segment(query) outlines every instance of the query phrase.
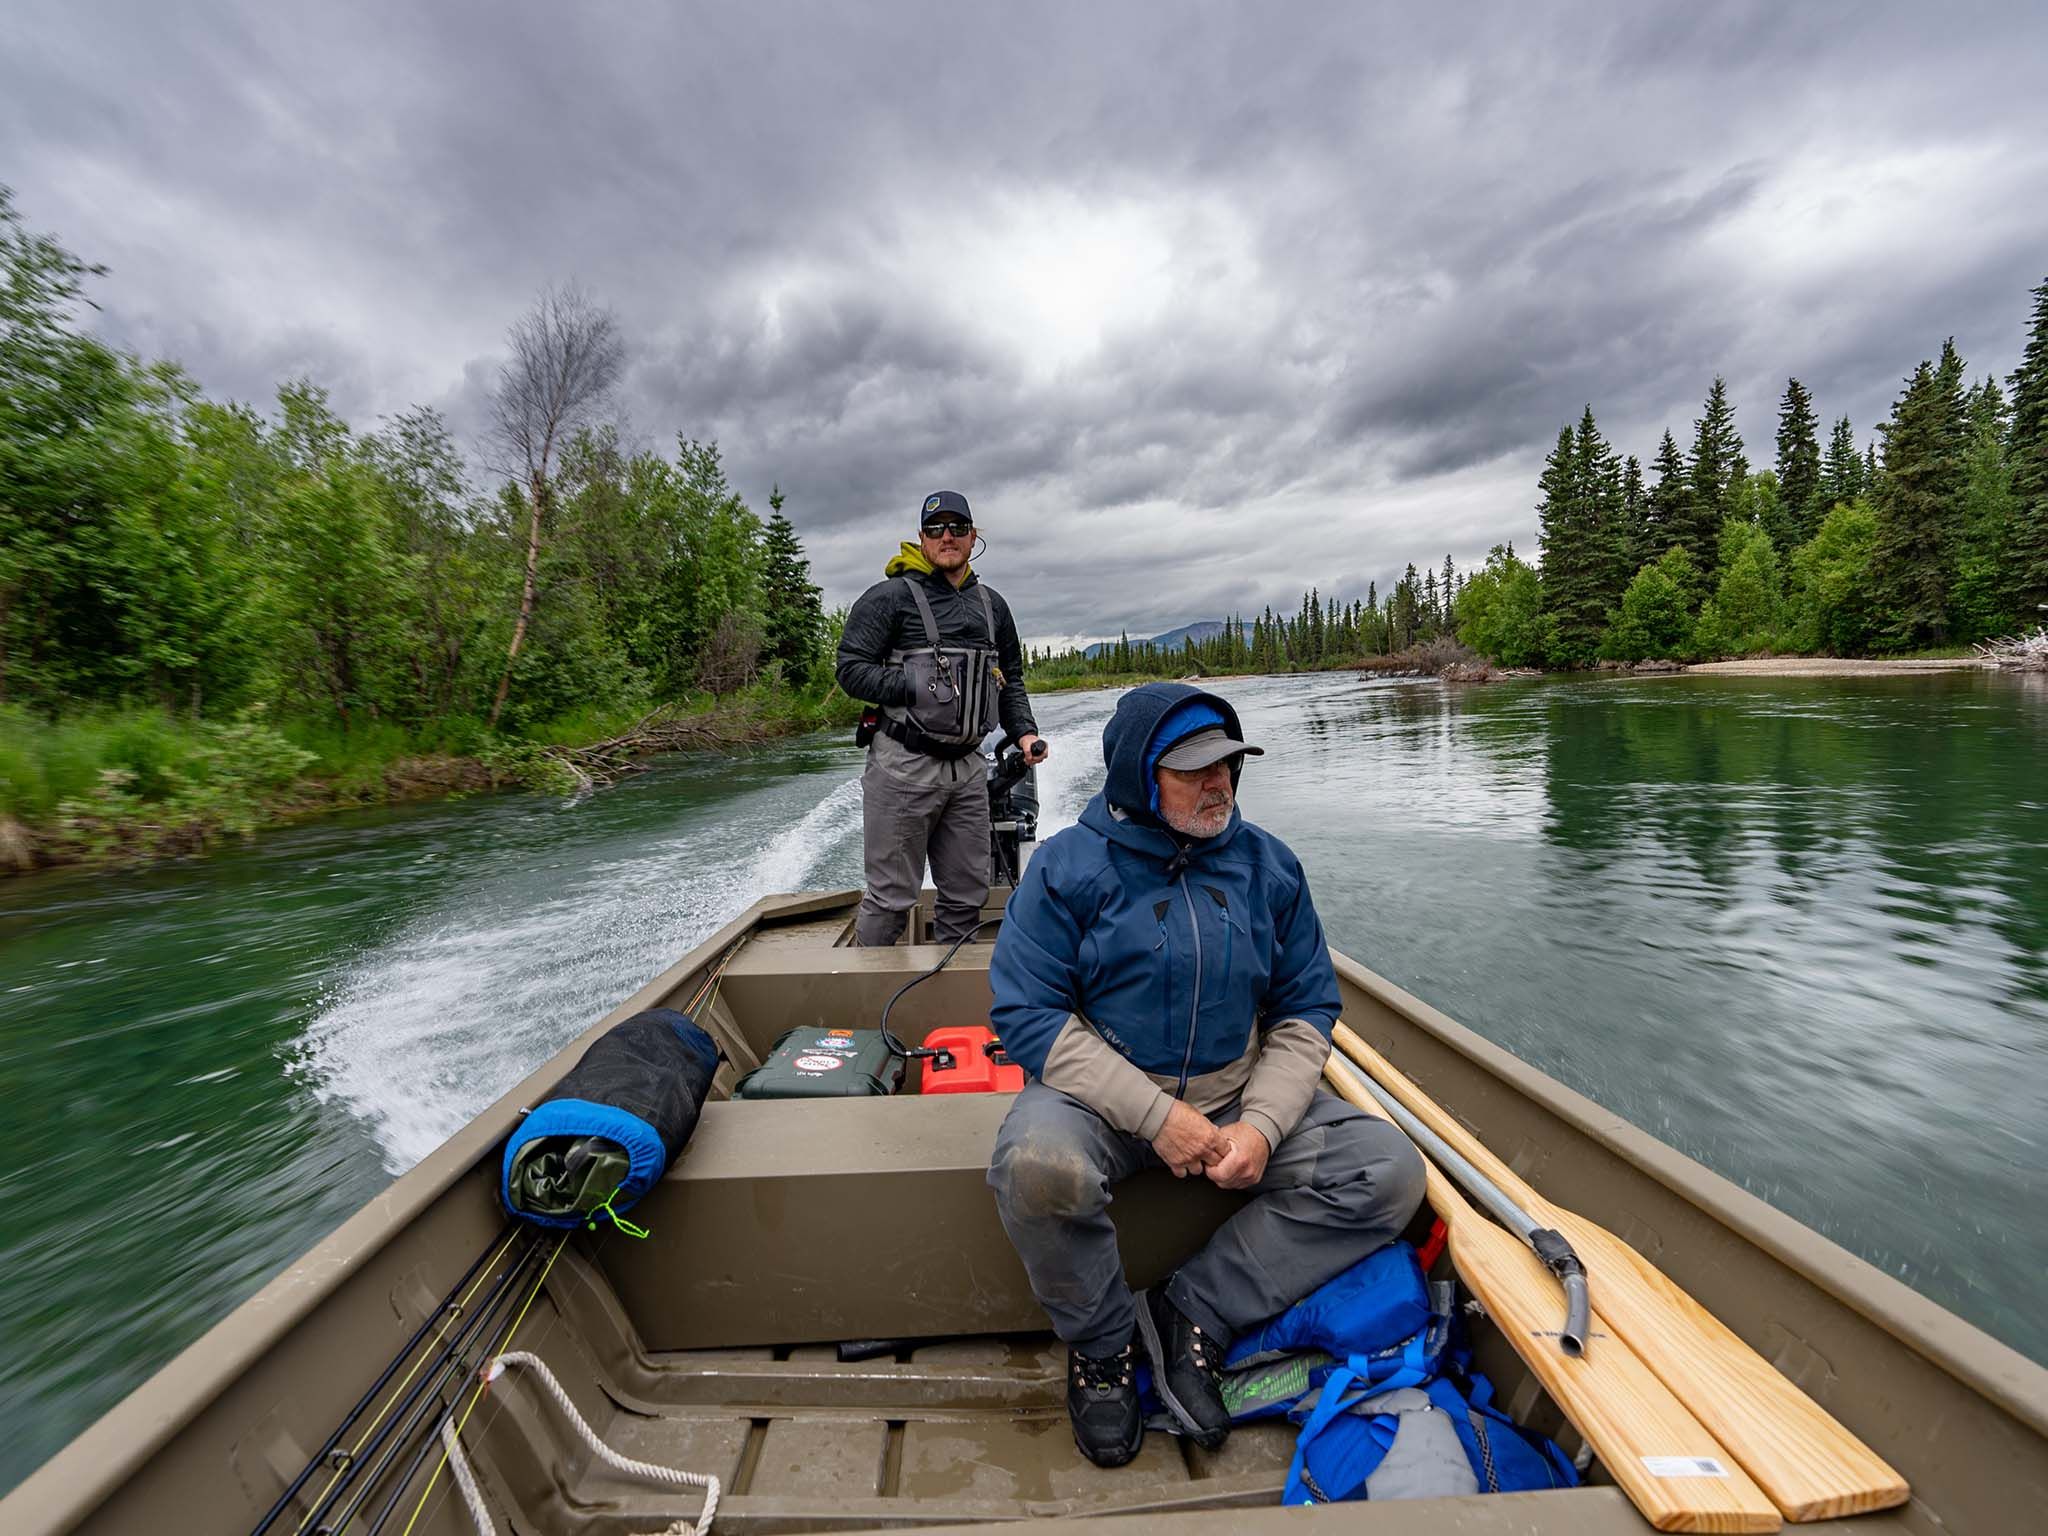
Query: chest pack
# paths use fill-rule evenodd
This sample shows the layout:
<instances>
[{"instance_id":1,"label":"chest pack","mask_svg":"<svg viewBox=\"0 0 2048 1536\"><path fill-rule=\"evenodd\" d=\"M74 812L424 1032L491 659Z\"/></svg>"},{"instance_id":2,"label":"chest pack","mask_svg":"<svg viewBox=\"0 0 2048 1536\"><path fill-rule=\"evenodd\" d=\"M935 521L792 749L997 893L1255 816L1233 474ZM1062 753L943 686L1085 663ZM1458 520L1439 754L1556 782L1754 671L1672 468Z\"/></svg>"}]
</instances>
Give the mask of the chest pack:
<instances>
[{"instance_id":1,"label":"chest pack","mask_svg":"<svg viewBox=\"0 0 2048 1536\"><path fill-rule=\"evenodd\" d=\"M912 749L943 757L959 757L978 750L981 742L998 724L998 700L1001 684L992 601L986 588L977 583L973 591L979 599L988 643L984 646L944 644L927 594L918 580L899 576L916 604L927 645L892 651L889 661L902 667L914 695L909 706L887 706L884 711L888 733Z\"/></svg>"}]
</instances>

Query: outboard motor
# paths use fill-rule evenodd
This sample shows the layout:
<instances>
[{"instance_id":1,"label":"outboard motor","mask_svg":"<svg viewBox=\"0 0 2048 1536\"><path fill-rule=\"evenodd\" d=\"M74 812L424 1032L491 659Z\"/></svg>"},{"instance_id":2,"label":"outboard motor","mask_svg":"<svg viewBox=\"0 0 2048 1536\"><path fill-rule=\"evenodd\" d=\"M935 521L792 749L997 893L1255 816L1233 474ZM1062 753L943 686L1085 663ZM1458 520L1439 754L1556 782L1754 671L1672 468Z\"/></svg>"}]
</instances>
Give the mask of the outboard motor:
<instances>
[{"instance_id":1,"label":"outboard motor","mask_svg":"<svg viewBox=\"0 0 2048 1536\"><path fill-rule=\"evenodd\" d=\"M990 803L991 837L990 884L1018 885L1031 845L1035 840L1039 805L1034 769L1006 735L994 735L983 743Z\"/></svg>"}]
</instances>

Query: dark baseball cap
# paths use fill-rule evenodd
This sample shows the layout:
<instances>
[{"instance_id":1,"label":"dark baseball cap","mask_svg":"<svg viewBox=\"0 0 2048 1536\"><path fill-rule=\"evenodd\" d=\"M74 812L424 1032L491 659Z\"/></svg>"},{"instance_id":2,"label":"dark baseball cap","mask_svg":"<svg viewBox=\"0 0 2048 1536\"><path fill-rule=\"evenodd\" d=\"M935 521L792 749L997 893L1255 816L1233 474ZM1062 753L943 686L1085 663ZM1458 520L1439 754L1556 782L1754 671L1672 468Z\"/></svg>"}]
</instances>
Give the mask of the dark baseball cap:
<instances>
[{"instance_id":1,"label":"dark baseball cap","mask_svg":"<svg viewBox=\"0 0 2048 1536\"><path fill-rule=\"evenodd\" d=\"M1195 730L1177 741L1156 759L1156 766L1182 771L1196 771L1237 754L1264 755L1264 750L1235 739L1224 725L1212 725Z\"/></svg>"},{"instance_id":2,"label":"dark baseball cap","mask_svg":"<svg viewBox=\"0 0 2048 1536\"><path fill-rule=\"evenodd\" d=\"M972 524L974 520L966 497L957 491L938 491L927 496L923 501L920 516L920 527L937 522L956 521Z\"/></svg>"}]
</instances>

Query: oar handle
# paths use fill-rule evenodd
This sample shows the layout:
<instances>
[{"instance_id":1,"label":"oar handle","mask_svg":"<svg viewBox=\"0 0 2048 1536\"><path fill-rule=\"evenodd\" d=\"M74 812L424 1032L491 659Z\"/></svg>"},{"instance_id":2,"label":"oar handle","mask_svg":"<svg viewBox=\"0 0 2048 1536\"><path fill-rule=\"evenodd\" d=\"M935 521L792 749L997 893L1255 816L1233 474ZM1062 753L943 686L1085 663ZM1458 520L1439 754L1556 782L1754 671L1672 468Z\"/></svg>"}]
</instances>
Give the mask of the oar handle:
<instances>
[{"instance_id":1,"label":"oar handle","mask_svg":"<svg viewBox=\"0 0 2048 1536\"><path fill-rule=\"evenodd\" d=\"M1565 1354L1576 1357L1583 1354L1590 1325L1590 1300L1585 1268L1568 1240L1554 1228L1536 1228L1526 1235L1531 1247L1559 1281L1566 1299L1566 1317L1559 1336Z\"/></svg>"}]
</instances>

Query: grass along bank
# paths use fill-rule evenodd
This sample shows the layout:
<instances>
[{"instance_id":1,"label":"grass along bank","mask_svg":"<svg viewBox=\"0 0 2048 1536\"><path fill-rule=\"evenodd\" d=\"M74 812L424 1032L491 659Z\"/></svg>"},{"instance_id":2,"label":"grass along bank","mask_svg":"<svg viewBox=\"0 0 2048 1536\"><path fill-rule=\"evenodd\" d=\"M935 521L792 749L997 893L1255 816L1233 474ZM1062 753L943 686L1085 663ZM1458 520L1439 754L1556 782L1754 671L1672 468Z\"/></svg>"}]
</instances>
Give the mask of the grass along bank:
<instances>
[{"instance_id":1,"label":"grass along bank","mask_svg":"<svg viewBox=\"0 0 2048 1536\"><path fill-rule=\"evenodd\" d=\"M256 709L227 722L195 721L143 706L84 711L52 721L16 705L0 705L0 875L67 865L107 864L200 853L227 839L324 812L514 787L566 794L617 778L640 756L675 750L728 749L848 723L859 713L835 688L817 692L765 684L716 697L697 693L667 705L582 709L513 734L492 733L478 720L457 718L415 731L377 721L348 732L305 720L272 722Z\"/></svg>"}]
</instances>

